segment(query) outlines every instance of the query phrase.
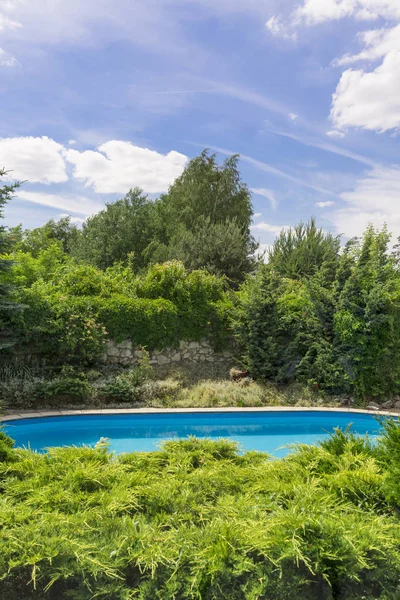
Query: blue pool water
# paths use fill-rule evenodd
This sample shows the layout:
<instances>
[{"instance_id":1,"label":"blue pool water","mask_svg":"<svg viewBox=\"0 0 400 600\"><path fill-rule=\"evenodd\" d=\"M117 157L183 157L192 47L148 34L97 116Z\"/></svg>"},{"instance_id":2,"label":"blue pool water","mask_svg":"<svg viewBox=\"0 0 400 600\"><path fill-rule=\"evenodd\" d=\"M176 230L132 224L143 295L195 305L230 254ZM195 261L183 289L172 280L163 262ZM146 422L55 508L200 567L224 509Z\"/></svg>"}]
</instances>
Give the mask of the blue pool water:
<instances>
[{"instance_id":1,"label":"blue pool water","mask_svg":"<svg viewBox=\"0 0 400 600\"><path fill-rule=\"evenodd\" d=\"M162 440L184 438L191 436L214 438L228 438L238 441L242 450L255 450L268 452L276 456L284 456L289 450L283 446L294 443L302 443L313 444L327 436L337 427L344 429L351 423L353 432L363 435L367 433L372 437L379 434L381 426L373 415L356 413L321 411L283 411L269 412L243 412L144 414L110 414L66 416L24 419L5 422L5 432L13 438L19 447L29 447L34 450L41 451L50 446L88 445L93 446L101 437L109 438L111 450L118 452L147 451L156 449Z\"/></svg>"}]
</instances>

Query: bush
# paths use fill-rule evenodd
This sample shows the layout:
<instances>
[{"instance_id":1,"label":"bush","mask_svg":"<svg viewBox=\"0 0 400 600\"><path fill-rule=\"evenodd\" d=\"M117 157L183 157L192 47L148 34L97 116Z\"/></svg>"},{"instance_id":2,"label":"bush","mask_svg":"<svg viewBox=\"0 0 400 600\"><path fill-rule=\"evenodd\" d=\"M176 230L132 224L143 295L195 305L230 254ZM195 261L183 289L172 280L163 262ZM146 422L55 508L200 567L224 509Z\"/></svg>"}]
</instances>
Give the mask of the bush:
<instances>
[{"instance_id":1,"label":"bush","mask_svg":"<svg viewBox=\"0 0 400 600\"><path fill-rule=\"evenodd\" d=\"M98 320L105 326L110 338L118 342L130 339L134 345L141 345L152 349L156 348L160 349L169 346L173 346L177 344L180 338L180 327L177 307L171 302L162 298L153 300L138 298L131 298L127 296L115 295L108 299L96 299Z\"/></svg>"},{"instance_id":2,"label":"bush","mask_svg":"<svg viewBox=\"0 0 400 600\"><path fill-rule=\"evenodd\" d=\"M35 391L35 398L49 400L56 403L63 400L69 399L73 401L80 400L84 400L90 397L91 393L91 387L86 379L78 377L67 377L63 378L57 379L51 381L47 381L37 385Z\"/></svg>"},{"instance_id":3,"label":"bush","mask_svg":"<svg viewBox=\"0 0 400 600\"><path fill-rule=\"evenodd\" d=\"M13 451L14 441L8 436L0 429L0 462L8 462L15 459L15 455Z\"/></svg>"},{"instance_id":4,"label":"bush","mask_svg":"<svg viewBox=\"0 0 400 600\"><path fill-rule=\"evenodd\" d=\"M262 598L311 600L397 598L400 569L400 520L382 495L382 487L390 471L366 447L357 446L349 434L323 447L301 446L286 459L270 460L267 455L255 452L239 455L237 445L231 442L190 439L164 443L159 452L112 455L102 443L96 448L54 448L42 455L26 450L14 450L16 461L0 464L1 497L0 596L9 600L66 600L70 598L89 600L95 597L105 600L192 598L243 600ZM398 424L387 430L388 439L397 439Z\"/></svg>"}]
</instances>

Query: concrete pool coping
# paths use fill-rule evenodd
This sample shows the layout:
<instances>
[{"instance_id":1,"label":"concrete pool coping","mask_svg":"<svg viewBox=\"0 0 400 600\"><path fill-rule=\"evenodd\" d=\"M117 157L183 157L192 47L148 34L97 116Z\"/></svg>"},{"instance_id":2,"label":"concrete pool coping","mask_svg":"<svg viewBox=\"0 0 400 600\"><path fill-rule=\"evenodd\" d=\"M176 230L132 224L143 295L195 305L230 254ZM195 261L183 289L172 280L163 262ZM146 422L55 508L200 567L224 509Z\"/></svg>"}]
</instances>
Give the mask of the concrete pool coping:
<instances>
[{"instance_id":1,"label":"concrete pool coping","mask_svg":"<svg viewBox=\"0 0 400 600\"><path fill-rule=\"evenodd\" d=\"M10 414L0 415L0 424L7 421L48 417L89 415L154 414L211 413L235 413L258 412L262 413L269 412L333 412L353 414L365 414L400 417L400 411L389 411L356 409L343 407L344 408L320 407L300 407L275 406L271 407L237 407L205 408L171 408L167 409L157 408L100 409L64 410L22 411Z\"/></svg>"}]
</instances>

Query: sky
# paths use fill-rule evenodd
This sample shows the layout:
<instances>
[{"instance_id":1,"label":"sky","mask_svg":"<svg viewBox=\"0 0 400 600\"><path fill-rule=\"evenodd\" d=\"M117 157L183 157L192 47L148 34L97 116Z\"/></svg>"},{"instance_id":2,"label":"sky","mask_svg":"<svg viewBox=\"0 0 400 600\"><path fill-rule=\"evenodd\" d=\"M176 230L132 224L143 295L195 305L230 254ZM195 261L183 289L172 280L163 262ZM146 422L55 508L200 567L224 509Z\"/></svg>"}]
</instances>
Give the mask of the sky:
<instances>
[{"instance_id":1,"label":"sky","mask_svg":"<svg viewBox=\"0 0 400 600\"><path fill-rule=\"evenodd\" d=\"M0 166L8 170L7 179L24 181L16 197L6 208L6 224L33 228L68 214L78 224L137 185L153 198L166 191L190 159L207 147L221 159L238 152L242 177L252 190L254 209L253 234L263 247L271 244L279 230L315 215L320 226L345 238L361 235L369 221L380 228L385 222L395 238L400 235L400 0L145 0L0 0Z\"/></svg>"}]
</instances>

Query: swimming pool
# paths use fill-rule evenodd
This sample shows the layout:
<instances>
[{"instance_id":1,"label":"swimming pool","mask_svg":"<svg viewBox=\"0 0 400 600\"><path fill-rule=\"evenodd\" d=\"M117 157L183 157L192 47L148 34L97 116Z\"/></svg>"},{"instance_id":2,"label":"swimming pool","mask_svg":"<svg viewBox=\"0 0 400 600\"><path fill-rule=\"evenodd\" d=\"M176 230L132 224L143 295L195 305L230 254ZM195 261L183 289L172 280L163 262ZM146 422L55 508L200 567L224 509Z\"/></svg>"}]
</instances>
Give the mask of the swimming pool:
<instances>
[{"instance_id":1,"label":"swimming pool","mask_svg":"<svg viewBox=\"0 0 400 600\"><path fill-rule=\"evenodd\" d=\"M137 414L139 413L95 414L30 418L4 421L4 431L15 440L18 447L29 446L32 450L40 451L53 446L88 445L93 446L102 438L109 438L111 450L118 452L147 451L156 449L163 439L185 438L191 436L214 438L227 438L238 441L242 450L255 450L268 452L276 456L282 456L288 453L289 449L281 447L293 443L302 443L313 444L327 436L337 427L344 429L351 423L353 432L363 435L368 434L373 437L379 434L382 425L371 414L320 410L276 410L268 411L178 412Z\"/></svg>"}]
</instances>

